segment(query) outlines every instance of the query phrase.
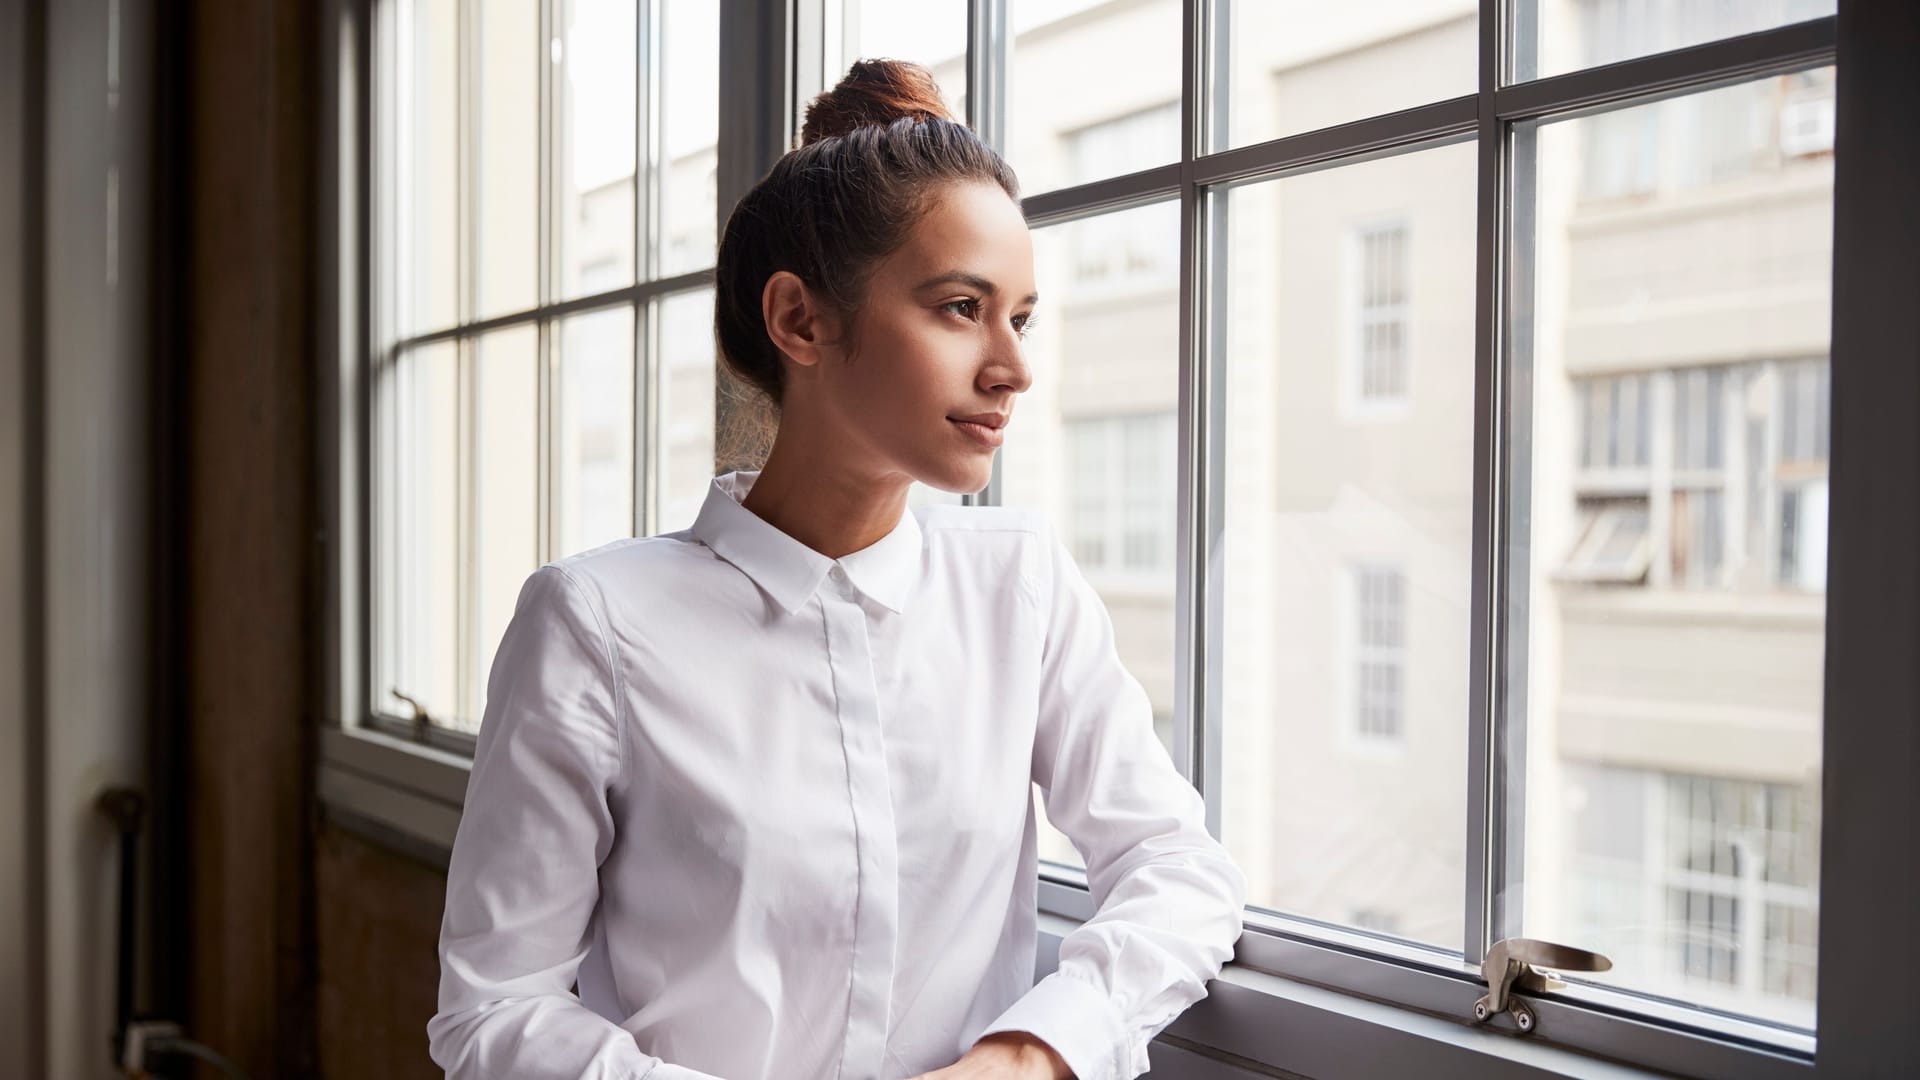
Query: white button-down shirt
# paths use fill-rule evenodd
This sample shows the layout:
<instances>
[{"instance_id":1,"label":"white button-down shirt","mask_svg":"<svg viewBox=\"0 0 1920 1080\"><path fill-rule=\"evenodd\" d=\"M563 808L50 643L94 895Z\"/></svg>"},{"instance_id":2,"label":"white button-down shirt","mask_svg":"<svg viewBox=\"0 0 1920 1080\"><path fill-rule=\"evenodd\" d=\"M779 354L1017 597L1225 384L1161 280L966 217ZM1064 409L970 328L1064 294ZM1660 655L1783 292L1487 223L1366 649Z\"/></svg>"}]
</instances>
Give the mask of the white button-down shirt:
<instances>
[{"instance_id":1,"label":"white button-down shirt","mask_svg":"<svg viewBox=\"0 0 1920 1080\"><path fill-rule=\"evenodd\" d=\"M716 477L691 529L615 543L544 566L526 582L496 656L450 868L440 943L439 1011L428 1024L432 1058L455 1077L783 1080L894 1080L949 1066L988 1032L1029 1031L1056 1049L1081 1080L1122 1080L1148 1070L1147 1042L1202 996L1241 935L1245 877L1205 828L1203 804L1155 738L1148 696L1117 657L1110 616L1042 515L1026 510L939 505L912 509L877 543L835 561L803 545L739 504L758 472ZM1040 784L1047 814L1085 856L1096 915L1062 940L1057 970L1035 984L1037 829L1029 782Z\"/></svg>"}]
</instances>

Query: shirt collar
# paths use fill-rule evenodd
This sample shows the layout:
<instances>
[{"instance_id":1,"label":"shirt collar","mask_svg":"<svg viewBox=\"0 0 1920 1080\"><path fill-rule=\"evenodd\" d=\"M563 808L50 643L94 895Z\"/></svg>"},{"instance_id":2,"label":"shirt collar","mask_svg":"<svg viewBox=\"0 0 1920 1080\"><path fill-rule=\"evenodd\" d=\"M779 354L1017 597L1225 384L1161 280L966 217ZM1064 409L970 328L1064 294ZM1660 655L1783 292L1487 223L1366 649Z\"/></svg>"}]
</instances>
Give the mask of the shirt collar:
<instances>
[{"instance_id":1,"label":"shirt collar","mask_svg":"<svg viewBox=\"0 0 1920 1080\"><path fill-rule=\"evenodd\" d=\"M760 474L760 470L739 470L714 477L691 530L697 539L746 574L790 614L797 612L821 585L836 561L794 539L740 504ZM893 530L872 545L836 560L856 589L896 613L902 612L922 562L922 531L911 507L907 507Z\"/></svg>"}]
</instances>

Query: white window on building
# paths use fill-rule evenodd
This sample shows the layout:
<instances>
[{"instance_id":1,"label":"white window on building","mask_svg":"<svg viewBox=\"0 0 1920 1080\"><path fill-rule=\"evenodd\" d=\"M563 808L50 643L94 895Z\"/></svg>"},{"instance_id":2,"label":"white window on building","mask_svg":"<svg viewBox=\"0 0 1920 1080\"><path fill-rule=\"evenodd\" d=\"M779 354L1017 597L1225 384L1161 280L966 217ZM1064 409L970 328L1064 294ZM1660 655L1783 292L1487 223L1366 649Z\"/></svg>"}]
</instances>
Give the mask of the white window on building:
<instances>
[{"instance_id":1,"label":"white window on building","mask_svg":"<svg viewBox=\"0 0 1920 1080\"><path fill-rule=\"evenodd\" d=\"M1721 584L1726 561L1726 489L1728 485L1725 412L1727 368L1694 368L1672 374L1672 507L1669 549L1672 581L1692 587L1712 587Z\"/></svg>"},{"instance_id":2,"label":"white window on building","mask_svg":"<svg viewBox=\"0 0 1920 1080\"><path fill-rule=\"evenodd\" d=\"M1773 481L1778 490L1777 579L1784 586L1810 590L1824 590L1827 543L1831 379L1829 362L1813 359L1778 366L1779 451Z\"/></svg>"},{"instance_id":3,"label":"white window on building","mask_svg":"<svg viewBox=\"0 0 1920 1080\"><path fill-rule=\"evenodd\" d=\"M1788 1003L1813 1001L1817 971L1818 786L1575 763L1564 774L1573 810L1567 820L1570 863L1570 922L1555 931L1599 948L1653 992L1708 1003L1766 1001L1768 1014L1791 1013Z\"/></svg>"},{"instance_id":4,"label":"white window on building","mask_svg":"<svg viewBox=\"0 0 1920 1080\"><path fill-rule=\"evenodd\" d=\"M1114 292L1165 290L1168 279L1178 280L1178 247L1168 243L1168 237L1178 235L1179 204L1175 201L1161 201L1124 213L1066 225L1072 236L1070 287L1073 297ZM1179 142L1180 106L1175 101L1070 132L1065 137L1073 175L1106 177L1131 168L1141 146Z\"/></svg>"},{"instance_id":5,"label":"white window on building","mask_svg":"<svg viewBox=\"0 0 1920 1080\"><path fill-rule=\"evenodd\" d=\"M1402 402L1408 397L1410 388L1409 351L1409 291L1408 230L1404 222L1363 228L1355 234L1357 316L1355 362L1356 399L1363 404Z\"/></svg>"},{"instance_id":6,"label":"white window on building","mask_svg":"<svg viewBox=\"0 0 1920 1080\"><path fill-rule=\"evenodd\" d=\"M1377 566L1359 566L1353 570L1354 606L1354 721L1357 733L1366 739L1399 740L1405 733L1405 685L1407 668L1406 595L1405 577L1396 569Z\"/></svg>"},{"instance_id":7,"label":"white window on building","mask_svg":"<svg viewBox=\"0 0 1920 1080\"><path fill-rule=\"evenodd\" d=\"M1170 411L1142 414L1075 419L1064 423L1073 486L1067 535L1069 548L1082 570L1090 574L1149 577L1163 582L1173 564L1176 439L1175 417Z\"/></svg>"},{"instance_id":8,"label":"white window on building","mask_svg":"<svg viewBox=\"0 0 1920 1080\"><path fill-rule=\"evenodd\" d=\"M1705 982L1756 993L1811 999L1815 990L1815 885L1817 881L1817 834L1811 827L1812 806L1805 791L1792 786L1722 778L1670 774L1665 778L1666 828L1665 888L1670 959L1678 976L1689 982Z\"/></svg>"},{"instance_id":9,"label":"white window on building","mask_svg":"<svg viewBox=\"0 0 1920 1080\"><path fill-rule=\"evenodd\" d=\"M1825 584L1830 377L1826 359L1784 362L1728 364L1575 380L1576 495L1580 524L1556 577L1585 583L1646 584L1693 589L1784 587L1819 591Z\"/></svg>"}]
</instances>

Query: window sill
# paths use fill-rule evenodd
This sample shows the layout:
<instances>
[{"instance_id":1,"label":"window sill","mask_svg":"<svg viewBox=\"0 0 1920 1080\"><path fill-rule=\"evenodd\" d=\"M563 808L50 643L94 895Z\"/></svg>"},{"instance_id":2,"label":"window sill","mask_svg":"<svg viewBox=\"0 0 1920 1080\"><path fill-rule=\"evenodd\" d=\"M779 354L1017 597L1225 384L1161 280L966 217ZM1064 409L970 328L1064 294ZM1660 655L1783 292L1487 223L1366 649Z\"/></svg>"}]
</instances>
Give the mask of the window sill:
<instances>
[{"instance_id":1,"label":"window sill","mask_svg":"<svg viewBox=\"0 0 1920 1080\"><path fill-rule=\"evenodd\" d=\"M471 764L462 756L363 727L351 728L329 725L322 728L318 791L321 807L328 820L358 834L444 869L454 841Z\"/></svg>"},{"instance_id":2,"label":"window sill","mask_svg":"<svg viewBox=\"0 0 1920 1080\"><path fill-rule=\"evenodd\" d=\"M1366 1080L1386 1076L1471 1076L1488 1080L1534 1080L1547 1077L1646 1080L1672 1074L1623 1064L1541 1036L1523 1037L1381 1002L1251 967L1235 959L1208 985L1208 996L1187 1010L1155 1039L1155 1060L1164 1046L1230 1068L1220 1076L1299 1076L1322 1080ZM1702 1047L1677 1062L1688 1075L1739 1077L1812 1077L1812 1062L1761 1054L1751 1050ZM1079 925L1079 919L1041 912L1036 979L1056 969L1060 940ZM1647 1025L1609 1017L1608 1023L1619 1025L1616 1044L1627 1054L1644 1051ZM1542 1032L1554 1025L1588 1036L1592 1025L1575 1023L1564 1008L1549 1015L1546 1004L1535 1001L1542 1010ZM1485 985L1463 981L1457 996L1470 1007Z\"/></svg>"},{"instance_id":3,"label":"window sill","mask_svg":"<svg viewBox=\"0 0 1920 1080\"><path fill-rule=\"evenodd\" d=\"M1638 1080L1668 1073L1747 1080L1808 1080L1813 1074L1810 1039L1797 1052L1745 1042L1736 1035L1665 1026L1621 1015L1598 1000L1530 999L1540 1017L1538 1034L1524 1038L1462 1020L1485 987L1466 972L1398 963L1325 942L1309 941L1253 927L1253 916L1234 959L1210 985L1208 994L1154 1040L1153 1059L1185 1076L1252 1077L1281 1073L1330 1080L1407 1075L1469 1075L1496 1080L1564 1076ZM327 726L322 730L319 796L327 820L364 837L439 867L447 865L471 765L461 756L370 730ZM1035 978L1055 970L1060 940L1093 914L1084 883L1042 880ZM1620 1064L1609 1057L1657 1063L1660 1073ZM1384 1004L1381 999L1412 1003L1416 1008Z\"/></svg>"}]
</instances>

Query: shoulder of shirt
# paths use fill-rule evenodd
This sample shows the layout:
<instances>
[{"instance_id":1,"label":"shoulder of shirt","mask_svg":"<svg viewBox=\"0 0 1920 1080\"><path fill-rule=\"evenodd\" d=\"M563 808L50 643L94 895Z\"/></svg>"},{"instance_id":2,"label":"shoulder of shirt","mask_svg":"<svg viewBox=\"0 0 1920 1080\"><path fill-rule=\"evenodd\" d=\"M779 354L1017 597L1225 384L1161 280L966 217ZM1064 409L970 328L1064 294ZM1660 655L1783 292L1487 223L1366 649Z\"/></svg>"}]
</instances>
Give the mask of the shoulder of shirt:
<instances>
[{"instance_id":1,"label":"shoulder of shirt","mask_svg":"<svg viewBox=\"0 0 1920 1080\"><path fill-rule=\"evenodd\" d=\"M552 569L574 579L596 579L610 571L626 573L652 565L665 568L690 555L711 558L709 550L693 536L690 528L643 537L622 538L550 561L541 569Z\"/></svg>"}]
</instances>

